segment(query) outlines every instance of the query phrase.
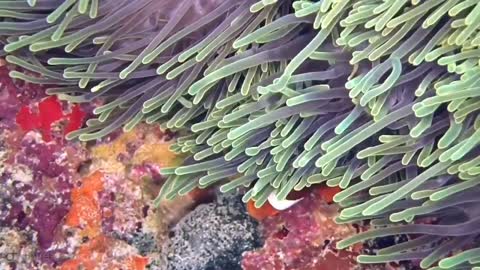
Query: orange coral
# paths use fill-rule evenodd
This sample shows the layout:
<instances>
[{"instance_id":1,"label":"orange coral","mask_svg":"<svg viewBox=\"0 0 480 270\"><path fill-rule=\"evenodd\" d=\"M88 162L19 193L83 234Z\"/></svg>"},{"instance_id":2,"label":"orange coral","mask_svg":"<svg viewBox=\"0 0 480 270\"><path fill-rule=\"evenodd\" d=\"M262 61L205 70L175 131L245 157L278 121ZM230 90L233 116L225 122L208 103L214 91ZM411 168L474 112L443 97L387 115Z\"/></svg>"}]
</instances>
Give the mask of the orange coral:
<instances>
[{"instance_id":1,"label":"orange coral","mask_svg":"<svg viewBox=\"0 0 480 270\"><path fill-rule=\"evenodd\" d=\"M102 216L100 206L98 200L98 192L103 191L103 173L97 171L92 174L84 178L81 186L72 190L71 198L72 200L72 206L66 218L66 225L73 227L83 227L83 233L90 238L98 236L101 232Z\"/></svg>"},{"instance_id":2,"label":"orange coral","mask_svg":"<svg viewBox=\"0 0 480 270\"><path fill-rule=\"evenodd\" d=\"M63 263L59 270L76 270L80 269L89 270L103 269L110 270L144 270L148 263L148 258L136 255L129 256L124 259L117 262L111 259L110 253L115 247L115 240L101 235L90 240L79 248L75 257Z\"/></svg>"},{"instance_id":3,"label":"orange coral","mask_svg":"<svg viewBox=\"0 0 480 270\"><path fill-rule=\"evenodd\" d=\"M101 258L107 247L108 238L104 236L99 236L92 239L86 243L81 246L78 250L76 256L72 259L64 262L60 268L60 270L74 270L81 269L81 267L86 270L94 270Z\"/></svg>"},{"instance_id":4,"label":"orange coral","mask_svg":"<svg viewBox=\"0 0 480 270\"><path fill-rule=\"evenodd\" d=\"M128 258L127 259L125 265L126 265L128 270L143 270L148 264L148 258L140 256L132 256Z\"/></svg>"},{"instance_id":5,"label":"orange coral","mask_svg":"<svg viewBox=\"0 0 480 270\"><path fill-rule=\"evenodd\" d=\"M134 254L123 258L115 258L112 254L119 244L117 240L109 238L102 234L101 226L102 224L102 214L98 198L98 192L103 191L104 187L103 182L104 175L101 171L96 171L83 179L80 187L73 189L71 197L72 199L72 206L67 216L65 224L72 227L81 227L83 236L87 236L90 240L83 244L79 247L74 258L67 261L61 265L60 270L76 270L80 269L89 270L103 269L110 270L144 270L148 263L148 258Z\"/></svg>"}]
</instances>

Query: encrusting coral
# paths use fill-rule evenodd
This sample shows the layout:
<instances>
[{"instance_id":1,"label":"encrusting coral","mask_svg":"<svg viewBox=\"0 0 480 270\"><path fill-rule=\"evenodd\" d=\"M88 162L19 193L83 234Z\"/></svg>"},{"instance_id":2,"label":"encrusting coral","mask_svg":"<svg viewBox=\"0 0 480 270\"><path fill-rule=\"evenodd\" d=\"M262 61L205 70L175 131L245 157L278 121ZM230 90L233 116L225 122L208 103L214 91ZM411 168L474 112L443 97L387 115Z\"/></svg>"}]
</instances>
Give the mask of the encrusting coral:
<instances>
[{"instance_id":1,"label":"encrusting coral","mask_svg":"<svg viewBox=\"0 0 480 270\"><path fill-rule=\"evenodd\" d=\"M219 184L223 193L243 186L249 188L243 197L244 203L253 200L258 207L264 204L272 193L281 201L290 193L321 183L343 189L333 198L343 209L337 219L338 223L369 221L372 229L337 243L340 249L371 238L400 234L420 235L412 240L379 250L376 255L360 255L357 260L363 264L402 260L421 260L420 267L427 269L480 269L479 243L480 227L480 113L480 90L477 85L480 80L480 3L476 0L326 0L318 1L296 0L181 1L127 0L19 0L0 2L0 35L4 36L6 60L31 73L11 72L12 77L36 83L55 85L47 91L71 102L91 102L100 96L105 102L93 112L99 117L87 121L87 127L69 134L69 139L95 140L121 127L127 131L142 121L181 131L185 135L178 138L171 150L188 155L182 166L162 170L169 177L157 200L187 193L196 188Z\"/></svg>"}]
</instances>

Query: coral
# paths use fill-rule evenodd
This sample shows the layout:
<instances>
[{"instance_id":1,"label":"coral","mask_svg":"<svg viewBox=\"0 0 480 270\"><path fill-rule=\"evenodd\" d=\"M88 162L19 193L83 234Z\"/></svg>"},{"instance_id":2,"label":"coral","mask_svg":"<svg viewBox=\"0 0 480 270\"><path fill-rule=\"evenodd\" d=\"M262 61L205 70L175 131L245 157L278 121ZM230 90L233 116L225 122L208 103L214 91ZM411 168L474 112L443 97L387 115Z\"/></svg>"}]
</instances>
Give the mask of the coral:
<instances>
[{"instance_id":1,"label":"coral","mask_svg":"<svg viewBox=\"0 0 480 270\"><path fill-rule=\"evenodd\" d=\"M56 245L57 239L61 229L62 221L67 213L70 206L70 191L73 186L72 171L76 171L76 166L84 157L82 151L72 145L62 146L55 144L44 144L40 138L28 133L21 141L17 147L9 144L7 149L10 157L4 164L4 169L1 175L0 194L1 192L0 226L14 228L28 232L31 242L38 245L34 252L27 257L37 264L53 264L55 260L55 254L62 254L66 252L63 248ZM6 138L12 136L17 136L21 134L8 134L4 132L1 137ZM40 261L33 260L36 253L35 259L39 259Z\"/></svg>"},{"instance_id":2,"label":"coral","mask_svg":"<svg viewBox=\"0 0 480 270\"><path fill-rule=\"evenodd\" d=\"M44 91L43 87L35 84L23 83L23 81L13 81L8 75L10 71L14 70L13 66L6 63L5 59L0 59L0 116L2 128L12 128L16 126L15 120L20 106L21 107L30 106L32 102L36 102L40 98L44 97Z\"/></svg>"},{"instance_id":3,"label":"coral","mask_svg":"<svg viewBox=\"0 0 480 270\"><path fill-rule=\"evenodd\" d=\"M137 174L138 178L143 173L142 170L155 170L159 171L161 167L168 167L175 166L181 163L182 159L168 148L172 144L167 134L155 127L140 124L132 131L119 134L115 134L106 138L104 143L96 145L92 147L92 158L95 163L104 170L108 170L108 172L116 173L130 170L132 174Z\"/></svg>"},{"instance_id":4,"label":"coral","mask_svg":"<svg viewBox=\"0 0 480 270\"><path fill-rule=\"evenodd\" d=\"M0 65L0 224L2 231L19 232L17 238L22 240L20 246L13 247L15 241L9 238L7 247L14 257L19 258L10 261L9 266L13 269L34 269L42 265L55 266L68 252L64 247L58 244L61 237L62 222L70 206L70 191L74 184L73 176L82 162L86 159L86 153L79 142L67 142L63 139L64 127L52 125L47 130L52 136L51 141L46 142L41 134L43 130L32 127L38 127L40 122L32 121L32 118L22 118L20 114L28 108L39 117L46 119L51 111L42 107L53 102L56 115L68 116L72 113L69 106L63 102L59 103L55 97L45 98L43 87L35 85L12 80L7 76L9 70L13 70L13 66L7 65L1 60Z\"/></svg>"},{"instance_id":5,"label":"coral","mask_svg":"<svg viewBox=\"0 0 480 270\"><path fill-rule=\"evenodd\" d=\"M148 258L132 254L132 248L126 247L124 243L102 236L97 236L86 243L80 246L75 257L64 262L59 269L62 270L72 270L83 269L87 270L104 269L113 269L136 270L144 270L148 262Z\"/></svg>"},{"instance_id":6,"label":"coral","mask_svg":"<svg viewBox=\"0 0 480 270\"><path fill-rule=\"evenodd\" d=\"M168 178L155 203L213 185L219 185L222 192L247 187L243 202L254 201L254 207L261 207L273 193L278 200L285 200L290 193L320 184L343 189L332 198L343 208L336 220L339 224L368 221L371 229L338 242L337 247L343 248L377 237L406 234L419 236L408 241L380 249L373 255L359 255L358 262L379 263L402 260L420 261L422 269L479 268L478 251L480 231L479 205L480 141L479 88L480 3L475 0L384 0L324 0L154 1L150 0L56 1L1 1L0 35L5 36L7 61L27 71L11 71L10 76L30 82L56 86L46 91L62 100L88 104L103 99L93 112L98 116L86 122L87 126L68 135L68 139L95 140L121 128L127 132L143 121L148 123L161 122L163 127L178 130L180 136L169 149L186 156L182 165L161 170Z\"/></svg>"},{"instance_id":7,"label":"coral","mask_svg":"<svg viewBox=\"0 0 480 270\"><path fill-rule=\"evenodd\" d=\"M145 257L152 258L158 257L159 250L148 251L140 248L137 253L134 245L126 239L133 235L155 235L155 241L164 239L168 227L173 222L164 217L152 214L153 210L160 210L167 207L162 204L161 208L148 210L150 201L156 194L163 180L158 173L160 167L170 162L172 155L165 155L163 161L158 153L152 160L144 151L142 155L135 155L136 148L125 147L121 155L131 151L132 157L124 158L121 170L106 174L100 182L100 177L84 177L96 169L102 169L102 165L108 165L110 161L102 161L90 147L76 141L66 141L63 137L70 127L80 125L80 116L87 117L89 106L69 104L54 97L45 98L43 87L8 78L8 71L16 69L0 60L0 265L0 269L57 269L67 261L77 259L76 263L81 263L83 258L77 254L91 246L88 240L103 237L113 244L111 252L117 253L126 250L130 252L124 256L112 256L107 252L103 259L95 263L113 265L123 263L131 269L144 269L147 262ZM137 137L132 141L136 144L161 145L160 153L165 153L170 135L161 133L159 129L151 126L138 127L136 131ZM51 122L47 131L52 139L46 142L40 119L49 119L49 115L43 115L52 111L60 121ZM183 216L185 210L193 207L193 200L188 197L176 200L176 213ZM22 119L20 112L26 108L36 117L27 117ZM161 223L162 227L154 227L147 218ZM118 193L117 197L112 199L112 193ZM48 108L40 109L48 104Z\"/></svg>"},{"instance_id":8,"label":"coral","mask_svg":"<svg viewBox=\"0 0 480 270\"><path fill-rule=\"evenodd\" d=\"M339 251L335 249L335 243L344 238L356 234L356 229L349 225L336 225L334 219L338 212L338 207L334 205L329 205L314 192L311 192L297 204L287 210L276 215L262 220L261 223L266 240L264 246L260 249L245 253L242 260L242 268L246 270L263 269L267 270L294 269L320 269L339 270L360 269L355 262L355 257L360 250Z\"/></svg>"},{"instance_id":9,"label":"coral","mask_svg":"<svg viewBox=\"0 0 480 270\"><path fill-rule=\"evenodd\" d=\"M74 237L87 241L77 248L75 256L62 263L60 269L65 270L82 268L89 269L110 269L143 270L149 263L149 258L138 255L139 251L135 247L120 239L127 235L136 233L137 225L143 217L141 208L145 205L141 203L140 188L136 185L111 176L99 171L95 171L82 179L82 185L71 190L71 198L72 204L65 219L65 226L69 228L79 228L80 230ZM115 194L114 203L112 203L111 194ZM120 196L128 197L121 202ZM114 235L117 239L107 236Z\"/></svg>"},{"instance_id":10,"label":"coral","mask_svg":"<svg viewBox=\"0 0 480 270\"><path fill-rule=\"evenodd\" d=\"M101 232L102 216L100 205L98 197L98 193L104 190L103 183L103 173L96 171L82 180L81 186L72 190L71 197L72 205L66 218L65 225L72 227L81 227L84 232L82 235L91 238L98 236Z\"/></svg>"},{"instance_id":11,"label":"coral","mask_svg":"<svg viewBox=\"0 0 480 270\"><path fill-rule=\"evenodd\" d=\"M109 174L104 181L105 191L101 193L99 200L103 208L104 218L104 222L103 226L106 231L112 231L121 236L130 234L138 230L145 216L143 209L148 205L148 201L143 198L144 194L142 183L133 179L124 176L119 174Z\"/></svg>"},{"instance_id":12,"label":"coral","mask_svg":"<svg viewBox=\"0 0 480 270\"><path fill-rule=\"evenodd\" d=\"M63 138L65 134L66 134L79 129L83 125L86 113L81 108L79 105L72 106L70 114L65 114L61 104L54 95L44 99L38 103L38 114L32 112L30 106L22 106L16 116L16 122L25 132L38 129L41 131L43 140L47 142L52 141L52 132L54 128L53 125L61 121L66 121L62 130L64 134L58 137Z\"/></svg>"},{"instance_id":13,"label":"coral","mask_svg":"<svg viewBox=\"0 0 480 270\"><path fill-rule=\"evenodd\" d=\"M256 247L260 238L256 229L256 224L245 214L245 210L239 196L230 195L221 195L216 203L204 204L199 206L181 220L171 231L172 236L169 243L165 248L166 249L168 269L182 270L211 269L241 269L239 264L242 253Z\"/></svg>"},{"instance_id":14,"label":"coral","mask_svg":"<svg viewBox=\"0 0 480 270\"><path fill-rule=\"evenodd\" d=\"M33 259L35 252L35 246L27 243L31 243L28 233L23 233L13 229L1 228L0 231L0 269L4 270L17 269L27 269L31 267Z\"/></svg>"}]
</instances>

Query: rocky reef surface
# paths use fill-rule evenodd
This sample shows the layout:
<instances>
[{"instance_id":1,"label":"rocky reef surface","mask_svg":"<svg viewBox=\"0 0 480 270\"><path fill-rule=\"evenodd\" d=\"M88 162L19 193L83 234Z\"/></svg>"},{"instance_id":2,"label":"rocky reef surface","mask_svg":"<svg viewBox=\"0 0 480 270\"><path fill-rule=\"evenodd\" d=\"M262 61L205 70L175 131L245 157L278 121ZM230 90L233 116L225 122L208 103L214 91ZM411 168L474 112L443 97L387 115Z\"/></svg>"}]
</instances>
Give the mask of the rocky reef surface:
<instances>
[{"instance_id":1,"label":"rocky reef surface","mask_svg":"<svg viewBox=\"0 0 480 270\"><path fill-rule=\"evenodd\" d=\"M190 195L178 199L174 202L164 203L157 209L149 207L161 184L160 167L173 165L178 159L168 149L172 135L150 126L140 126L130 133L118 132L94 144L65 140L65 134L81 127L90 116L91 104L73 105L53 97L46 97L44 88L9 79L8 72L14 68L0 59L0 270L61 269L115 269L136 270L145 269L161 251L153 247L165 238L169 226L187 212L196 202Z\"/></svg>"},{"instance_id":2,"label":"rocky reef surface","mask_svg":"<svg viewBox=\"0 0 480 270\"><path fill-rule=\"evenodd\" d=\"M248 216L244 205L241 200L241 196L235 194L219 195L216 201L208 204L204 204L199 206L186 216L171 230L170 239L166 245L168 270L189 270L220 269L232 269L230 270L242 269L240 263L243 253L258 247L261 245L262 238L257 228L257 223Z\"/></svg>"}]
</instances>

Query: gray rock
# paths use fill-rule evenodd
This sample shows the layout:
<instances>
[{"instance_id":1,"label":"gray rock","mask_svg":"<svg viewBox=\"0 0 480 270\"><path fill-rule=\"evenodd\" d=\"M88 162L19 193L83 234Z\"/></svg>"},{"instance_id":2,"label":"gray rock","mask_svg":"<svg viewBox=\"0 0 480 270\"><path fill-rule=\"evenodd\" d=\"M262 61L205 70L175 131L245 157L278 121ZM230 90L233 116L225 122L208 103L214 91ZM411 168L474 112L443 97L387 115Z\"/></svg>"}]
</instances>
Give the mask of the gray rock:
<instances>
[{"instance_id":1,"label":"gray rock","mask_svg":"<svg viewBox=\"0 0 480 270\"><path fill-rule=\"evenodd\" d=\"M209 270L226 269L230 270L241 269L240 264L243 251L251 250L261 245L261 238L257 230L257 223L248 216L240 196L236 195L228 194L226 195L220 195L216 203L205 204L199 206L185 217L172 229L171 234L170 242L163 251L168 252L166 258L168 270Z\"/></svg>"},{"instance_id":2,"label":"gray rock","mask_svg":"<svg viewBox=\"0 0 480 270\"><path fill-rule=\"evenodd\" d=\"M126 239L128 244L132 245L133 246L138 250L140 255L145 256L151 253L158 252L159 250L158 243L156 242L155 235L148 233L134 233L130 238Z\"/></svg>"}]
</instances>

